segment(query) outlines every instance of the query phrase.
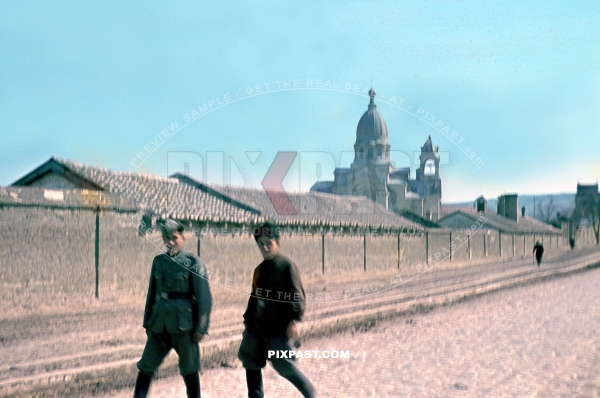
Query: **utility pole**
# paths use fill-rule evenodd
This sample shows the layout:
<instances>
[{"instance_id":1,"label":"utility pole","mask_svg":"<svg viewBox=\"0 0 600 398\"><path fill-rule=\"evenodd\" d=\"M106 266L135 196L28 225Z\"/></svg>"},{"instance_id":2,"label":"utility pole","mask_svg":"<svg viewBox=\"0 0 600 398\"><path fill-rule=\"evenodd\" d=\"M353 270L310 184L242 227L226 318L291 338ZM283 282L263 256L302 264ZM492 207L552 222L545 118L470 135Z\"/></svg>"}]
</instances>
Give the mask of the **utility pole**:
<instances>
[{"instance_id":1,"label":"utility pole","mask_svg":"<svg viewBox=\"0 0 600 398\"><path fill-rule=\"evenodd\" d=\"M99 216L100 212L100 207L98 206L95 213L95 298L98 299L99 297L99 271L100 243L100 220Z\"/></svg>"},{"instance_id":2,"label":"utility pole","mask_svg":"<svg viewBox=\"0 0 600 398\"><path fill-rule=\"evenodd\" d=\"M321 236L322 255L322 272L324 275L325 271L325 235L324 232Z\"/></svg>"}]
</instances>

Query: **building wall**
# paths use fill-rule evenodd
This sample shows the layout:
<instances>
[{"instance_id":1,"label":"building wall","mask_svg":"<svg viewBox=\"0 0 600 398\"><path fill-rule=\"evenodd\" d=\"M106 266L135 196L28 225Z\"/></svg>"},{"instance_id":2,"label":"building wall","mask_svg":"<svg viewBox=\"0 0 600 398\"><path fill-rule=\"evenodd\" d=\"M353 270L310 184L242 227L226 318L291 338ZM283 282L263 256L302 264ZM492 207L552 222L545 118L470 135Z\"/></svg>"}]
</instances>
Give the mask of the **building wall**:
<instances>
[{"instance_id":1,"label":"building wall","mask_svg":"<svg viewBox=\"0 0 600 398\"><path fill-rule=\"evenodd\" d=\"M0 234L3 238L0 247L0 258L2 258L2 280L7 283L16 283L25 286L46 286L49 292L59 293L92 294L95 287L95 213L90 211L54 210L39 208L1 208L0 213ZM100 285L102 289L122 289L132 292L142 292L138 288L142 285L146 285L152 258L159 250L144 237L138 237L135 222L140 220L134 214L131 221L127 214L100 213Z\"/></svg>"},{"instance_id":2,"label":"building wall","mask_svg":"<svg viewBox=\"0 0 600 398\"><path fill-rule=\"evenodd\" d=\"M75 189L79 187L74 184L70 181L63 177L55 173L50 173L32 182L29 186L34 187L40 187L56 189Z\"/></svg>"},{"instance_id":3,"label":"building wall","mask_svg":"<svg viewBox=\"0 0 600 398\"><path fill-rule=\"evenodd\" d=\"M43 293L48 301L58 300L65 295L93 296L95 284L94 238L95 234L95 212L51 209L5 207L0 209L0 299L12 300L20 296L24 301L33 293ZM153 257L164 250L160 233L154 232L145 236L138 236L137 229L142 214L122 214L103 212L100 216L100 264L99 283L101 296L132 295L144 298ZM201 256L210 272L221 281L228 279L242 289L248 286L254 268L262 259L251 235L220 235L204 231L200 238ZM479 230L467 241L467 230L452 230L453 251L451 258L447 255L450 249L450 230L438 231L431 230L429 234L429 264L439 261L460 263L485 259L482 235L486 234L487 260L499 258L499 237L496 231ZM325 235L325 273L340 273L362 270L364 266L364 240L362 236L340 236ZM286 236L281 239L282 252L288 254L299 266L303 276L316 276L322 274L322 257L321 236ZM367 236L367 272L394 270L398 267L398 236ZM400 268L406 269L426 261L426 234L400 236ZM530 256L535 239L542 240L541 236L515 234L515 257ZM596 245L592 228L580 228L577 238L577 247ZM561 235L556 246L556 236L544 235L544 247L550 251L568 249L568 243ZM502 234L503 258L512 257L512 234ZM186 248L193 253L197 252L198 238L192 230L186 233Z\"/></svg>"},{"instance_id":4,"label":"building wall","mask_svg":"<svg viewBox=\"0 0 600 398\"><path fill-rule=\"evenodd\" d=\"M441 199L439 195L426 195L423 200L423 216L436 222L439 218L440 210L440 203ZM429 213L429 218L428 216Z\"/></svg>"},{"instance_id":5,"label":"building wall","mask_svg":"<svg viewBox=\"0 0 600 398\"><path fill-rule=\"evenodd\" d=\"M501 233L494 230L490 230L487 236L488 237L487 246L487 253L488 257L496 258L500 258L500 245Z\"/></svg>"},{"instance_id":6,"label":"building wall","mask_svg":"<svg viewBox=\"0 0 600 398\"><path fill-rule=\"evenodd\" d=\"M466 262L470 261L469 252L469 246L467 230L452 230L452 246L453 250L452 257L452 261L457 262Z\"/></svg>"},{"instance_id":7,"label":"building wall","mask_svg":"<svg viewBox=\"0 0 600 398\"><path fill-rule=\"evenodd\" d=\"M419 236L401 236L401 266L412 265L426 262L425 253L426 249L425 242L425 238L423 234Z\"/></svg>"},{"instance_id":8,"label":"building wall","mask_svg":"<svg viewBox=\"0 0 600 398\"><path fill-rule=\"evenodd\" d=\"M484 238L485 230L481 229L471 234L470 242L470 246L473 259L484 259L486 258L484 250L484 244L483 240Z\"/></svg>"},{"instance_id":9,"label":"building wall","mask_svg":"<svg viewBox=\"0 0 600 398\"><path fill-rule=\"evenodd\" d=\"M446 231L440 232L436 231L432 231L428 234L429 240L429 263L432 264L438 263L444 261L450 261L450 231Z\"/></svg>"},{"instance_id":10,"label":"building wall","mask_svg":"<svg viewBox=\"0 0 600 398\"><path fill-rule=\"evenodd\" d=\"M502 233L500 239L501 239L502 251L502 258L508 258L513 257L513 253L516 257L517 252L513 250L513 236L514 236L515 245L516 247L517 238L514 234L504 233Z\"/></svg>"},{"instance_id":11,"label":"building wall","mask_svg":"<svg viewBox=\"0 0 600 398\"><path fill-rule=\"evenodd\" d=\"M524 254L527 255L531 253L532 253L534 245L535 245L536 241L537 240L541 238L538 234L537 236L531 235L529 235L525 237L525 247Z\"/></svg>"}]
</instances>

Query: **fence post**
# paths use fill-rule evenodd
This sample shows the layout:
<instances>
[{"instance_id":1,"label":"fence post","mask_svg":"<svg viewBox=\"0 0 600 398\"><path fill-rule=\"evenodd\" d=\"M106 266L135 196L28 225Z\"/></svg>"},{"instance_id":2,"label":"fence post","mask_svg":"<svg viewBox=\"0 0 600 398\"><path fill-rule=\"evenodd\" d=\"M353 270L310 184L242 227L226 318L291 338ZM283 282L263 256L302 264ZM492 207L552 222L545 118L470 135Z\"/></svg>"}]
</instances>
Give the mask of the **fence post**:
<instances>
[{"instance_id":1,"label":"fence post","mask_svg":"<svg viewBox=\"0 0 600 398\"><path fill-rule=\"evenodd\" d=\"M400 270L401 254L401 243L400 238L401 240L400 234L399 232L397 239L398 258L398 262L397 266L398 270Z\"/></svg>"},{"instance_id":2,"label":"fence post","mask_svg":"<svg viewBox=\"0 0 600 398\"><path fill-rule=\"evenodd\" d=\"M482 229L483 241L484 257L485 258L487 258L487 254L486 239L486 234Z\"/></svg>"},{"instance_id":3,"label":"fence post","mask_svg":"<svg viewBox=\"0 0 600 398\"><path fill-rule=\"evenodd\" d=\"M512 256L514 259L515 255L515 235L513 231L512 236L512 250L513 254Z\"/></svg>"},{"instance_id":4,"label":"fence post","mask_svg":"<svg viewBox=\"0 0 600 398\"><path fill-rule=\"evenodd\" d=\"M322 272L324 275L325 271L325 234L322 234L322 240L321 238L322 248Z\"/></svg>"},{"instance_id":5,"label":"fence post","mask_svg":"<svg viewBox=\"0 0 600 398\"><path fill-rule=\"evenodd\" d=\"M502 233L499 229L498 233L499 245L499 254L500 260L502 257Z\"/></svg>"},{"instance_id":6,"label":"fence post","mask_svg":"<svg viewBox=\"0 0 600 398\"><path fill-rule=\"evenodd\" d=\"M363 236L363 245L364 263L364 270L366 273L367 265L367 247L366 232Z\"/></svg>"},{"instance_id":7,"label":"fence post","mask_svg":"<svg viewBox=\"0 0 600 398\"><path fill-rule=\"evenodd\" d=\"M450 249L449 257L449 261L452 261L452 251L453 253L452 246L452 232L450 232L449 235L449 251Z\"/></svg>"},{"instance_id":8,"label":"fence post","mask_svg":"<svg viewBox=\"0 0 600 398\"><path fill-rule=\"evenodd\" d=\"M425 263L428 264L429 264L429 234L427 230L425 234L426 236L426 243L425 241L426 247L426 259Z\"/></svg>"},{"instance_id":9,"label":"fence post","mask_svg":"<svg viewBox=\"0 0 600 398\"><path fill-rule=\"evenodd\" d=\"M99 247L100 221L99 217L100 209L101 208L97 207L95 217L95 299L99 298Z\"/></svg>"},{"instance_id":10,"label":"fence post","mask_svg":"<svg viewBox=\"0 0 600 398\"><path fill-rule=\"evenodd\" d=\"M472 258L472 254L470 242L471 235L469 230L467 230L468 251L469 259L470 261Z\"/></svg>"},{"instance_id":11,"label":"fence post","mask_svg":"<svg viewBox=\"0 0 600 398\"><path fill-rule=\"evenodd\" d=\"M200 259L201 255L201 230L200 225L197 231L197 255Z\"/></svg>"}]
</instances>

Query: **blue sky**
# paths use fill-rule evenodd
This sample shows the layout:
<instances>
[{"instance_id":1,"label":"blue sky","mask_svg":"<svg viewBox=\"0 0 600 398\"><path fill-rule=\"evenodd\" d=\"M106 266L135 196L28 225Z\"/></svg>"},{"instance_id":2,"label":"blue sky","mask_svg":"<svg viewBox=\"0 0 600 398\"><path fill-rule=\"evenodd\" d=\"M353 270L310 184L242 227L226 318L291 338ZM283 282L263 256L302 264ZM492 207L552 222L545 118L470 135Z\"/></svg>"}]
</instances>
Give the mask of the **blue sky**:
<instances>
[{"instance_id":1,"label":"blue sky","mask_svg":"<svg viewBox=\"0 0 600 398\"><path fill-rule=\"evenodd\" d=\"M506 192L531 193L574 192L577 182L595 183L600 175L600 3L596 2L417 2L217 2L202 4L187 2L148 2L144 4L24 1L0 4L0 186L9 184L53 156L113 169L166 175L186 167L190 174L204 181L258 187L278 151L298 152L283 184L289 190L307 190L314 181L333 179L333 167L349 167L358 120L369 104L366 90L373 84L379 111L385 119L396 165L417 168L412 159L429 135L443 154L442 177L444 202L471 200L482 194L492 198Z\"/></svg>"}]
</instances>

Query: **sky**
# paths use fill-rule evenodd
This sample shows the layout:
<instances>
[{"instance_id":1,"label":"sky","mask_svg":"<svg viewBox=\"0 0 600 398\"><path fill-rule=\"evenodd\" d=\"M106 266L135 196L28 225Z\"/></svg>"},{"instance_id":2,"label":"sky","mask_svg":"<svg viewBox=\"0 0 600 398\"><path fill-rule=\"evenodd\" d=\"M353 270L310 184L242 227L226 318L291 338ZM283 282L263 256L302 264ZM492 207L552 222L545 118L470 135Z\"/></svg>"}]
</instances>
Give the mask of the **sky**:
<instances>
[{"instance_id":1,"label":"sky","mask_svg":"<svg viewBox=\"0 0 600 398\"><path fill-rule=\"evenodd\" d=\"M375 88L377 109L386 121L394 164L398 167L410 166L413 179L418 166L414 159L429 136L441 153L442 202L472 201L481 194L492 199L504 193L534 194L574 192L578 183L597 183L600 173L600 3L595 1L502 1L409 2L395 1L332 2L130 2L1 2L0 10L0 185L9 185L53 156L101 167L166 176L179 170L205 182L259 188L278 152L292 152L296 155L282 183L287 191L307 191L314 182L332 180L334 167L350 167L357 123L369 104L368 88Z\"/></svg>"}]
</instances>

